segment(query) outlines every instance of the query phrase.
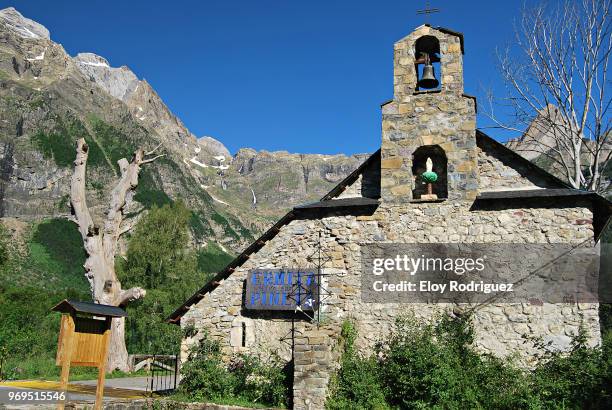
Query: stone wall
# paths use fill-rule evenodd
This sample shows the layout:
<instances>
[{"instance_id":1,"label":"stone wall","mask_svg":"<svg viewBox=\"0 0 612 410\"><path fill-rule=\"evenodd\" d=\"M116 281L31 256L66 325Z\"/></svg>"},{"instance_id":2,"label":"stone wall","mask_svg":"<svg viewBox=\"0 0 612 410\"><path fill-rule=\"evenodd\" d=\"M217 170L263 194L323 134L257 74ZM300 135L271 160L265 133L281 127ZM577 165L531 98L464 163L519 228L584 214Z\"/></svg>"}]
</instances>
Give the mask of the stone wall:
<instances>
[{"instance_id":1,"label":"stone wall","mask_svg":"<svg viewBox=\"0 0 612 410\"><path fill-rule=\"evenodd\" d=\"M534 172L534 167L528 163L519 163L516 159L516 155L508 150L503 149L486 140L481 140L477 149L478 155L479 191L491 191L548 188L563 188L563 186L551 176L541 172Z\"/></svg>"},{"instance_id":2,"label":"stone wall","mask_svg":"<svg viewBox=\"0 0 612 410\"><path fill-rule=\"evenodd\" d=\"M363 197L362 193L363 181L363 174L361 174L355 182L349 186L341 193L336 198L346 198Z\"/></svg>"},{"instance_id":3,"label":"stone wall","mask_svg":"<svg viewBox=\"0 0 612 410\"><path fill-rule=\"evenodd\" d=\"M417 317L428 318L450 307L443 305L374 304L361 302L361 244L376 242L407 243L462 242L471 243L579 243L593 236L592 226L583 222L593 217L587 203L563 209L529 207L517 209L474 210L469 204L461 201L452 203L425 203L402 205L381 205L372 216L337 216L314 220L294 220L217 288L189 310L181 320L182 326L194 325L220 340L225 353L246 352L269 354L273 350L286 360L294 359L296 380L293 400L307 407L306 398L316 408L324 396L325 386L334 365L327 365L329 357L335 357L333 347L343 321L349 319L354 321L359 331L357 346L365 352L390 331L397 316L411 312ZM477 311L474 316L476 336L475 347L481 351L501 356L517 354L525 367L531 365L537 347L524 336L540 336L561 349L567 348L571 337L583 322L589 333L592 344L599 341L598 304L546 304L539 306L506 303L487 305ZM249 269L255 268L287 266L312 266L305 258L318 247L320 231L322 251L332 258L324 264L325 286L331 295L324 302L322 327L318 329L300 322L300 333L295 337L296 349L291 352L291 344L280 340L291 334L291 321L271 313L253 313L242 309L243 282ZM232 340L242 340L242 336L236 334L236 322L247 321L247 346L237 346ZM186 353L189 346L197 341L197 337L184 340L182 354Z\"/></svg>"},{"instance_id":4,"label":"stone wall","mask_svg":"<svg viewBox=\"0 0 612 410\"><path fill-rule=\"evenodd\" d=\"M337 198L345 198L364 197L376 199L380 198L380 180L381 168L380 153L374 153L371 157L366 160L365 164L362 168L361 172L356 180L344 189L340 194L336 195Z\"/></svg>"},{"instance_id":5,"label":"stone wall","mask_svg":"<svg viewBox=\"0 0 612 410\"><path fill-rule=\"evenodd\" d=\"M294 355L293 409L320 409L324 407L327 396L327 390L331 375L336 368L336 358L332 349L335 345L338 332L336 327L322 327L306 323L301 323L299 332L295 338Z\"/></svg>"}]
</instances>

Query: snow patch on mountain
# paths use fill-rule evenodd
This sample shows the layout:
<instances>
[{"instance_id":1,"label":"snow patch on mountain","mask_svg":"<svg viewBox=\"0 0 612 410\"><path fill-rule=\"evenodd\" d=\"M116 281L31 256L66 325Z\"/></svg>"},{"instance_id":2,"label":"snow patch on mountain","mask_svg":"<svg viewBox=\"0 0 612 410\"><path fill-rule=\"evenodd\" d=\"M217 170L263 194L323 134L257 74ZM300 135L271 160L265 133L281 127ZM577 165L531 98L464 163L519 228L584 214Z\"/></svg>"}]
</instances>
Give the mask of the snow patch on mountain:
<instances>
[{"instance_id":1,"label":"snow patch on mountain","mask_svg":"<svg viewBox=\"0 0 612 410\"><path fill-rule=\"evenodd\" d=\"M37 61L44 60L45 55L47 48L45 48L40 55L38 55L32 58L26 58L27 61Z\"/></svg>"},{"instance_id":2,"label":"snow patch on mountain","mask_svg":"<svg viewBox=\"0 0 612 410\"><path fill-rule=\"evenodd\" d=\"M203 168L208 168L208 165L197 160L196 157L194 157L190 159L190 162L199 166Z\"/></svg>"},{"instance_id":3,"label":"snow patch on mountain","mask_svg":"<svg viewBox=\"0 0 612 410\"><path fill-rule=\"evenodd\" d=\"M25 38L39 39L43 38L46 39L50 39L50 34L48 29L42 25L30 19L26 18L22 15L13 7L10 7L0 10L0 20L4 22L8 26L18 35Z\"/></svg>"}]
</instances>

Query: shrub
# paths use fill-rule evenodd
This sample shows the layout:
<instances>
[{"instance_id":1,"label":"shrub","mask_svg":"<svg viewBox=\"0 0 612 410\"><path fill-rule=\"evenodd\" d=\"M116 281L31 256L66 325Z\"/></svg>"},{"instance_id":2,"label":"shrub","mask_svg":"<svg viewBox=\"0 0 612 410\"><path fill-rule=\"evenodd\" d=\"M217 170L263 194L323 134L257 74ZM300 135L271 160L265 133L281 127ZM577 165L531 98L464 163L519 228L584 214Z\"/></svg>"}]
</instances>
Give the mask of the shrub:
<instances>
[{"instance_id":1,"label":"shrub","mask_svg":"<svg viewBox=\"0 0 612 410\"><path fill-rule=\"evenodd\" d=\"M273 355L268 358L264 361L261 357L257 356L241 354L233 358L230 363L228 369L235 379L235 390L238 396L251 402L256 403L265 403L271 405L282 405L286 403L290 389L288 368L283 365L277 356Z\"/></svg>"},{"instance_id":2,"label":"shrub","mask_svg":"<svg viewBox=\"0 0 612 410\"><path fill-rule=\"evenodd\" d=\"M503 363L498 359L487 356L480 356L471 350L470 345L473 340L473 330L469 318L444 315L436 324L419 322L411 318L402 318L398 320L396 328L385 345L377 350L385 364L381 367L383 380L387 389L387 398L390 404L411 408L434 405L444 408L449 407L473 408L483 406L489 408L522 408L527 384L517 383L521 375L519 371Z\"/></svg>"},{"instance_id":3,"label":"shrub","mask_svg":"<svg viewBox=\"0 0 612 410\"><path fill-rule=\"evenodd\" d=\"M357 336L357 331L351 322L345 321L342 327L340 344L343 350L341 357L341 367L338 372L331 380L330 391L333 398L326 406L330 409L351 409L355 408L366 409L384 409L389 407L386 402L380 378L380 373L376 357L362 357L356 353L354 343Z\"/></svg>"},{"instance_id":4,"label":"shrub","mask_svg":"<svg viewBox=\"0 0 612 410\"><path fill-rule=\"evenodd\" d=\"M191 400L204 401L218 401L227 402L229 398L237 402L258 403L273 406L283 406L287 404L290 390L289 366L283 366L277 356L272 356L265 361L257 356L243 354L233 357L227 365L222 359L221 350L218 341L210 339L206 334L190 352L188 362L184 364L181 371L183 376L179 389L179 394Z\"/></svg>"},{"instance_id":5,"label":"shrub","mask_svg":"<svg viewBox=\"0 0 612 410\"><path fill-rule=\"evenodd\" d=\"M557 352L547 353L542 363L532 374L532 380L534 391L538 393L538 401L545 408L557 408L562 404L566 405L571 408L589 404L587 408L612 408L612 341L610 334L606 334L602 348L589 348L586 343L587 339L585 332L582 328L577 337L573 338L571 351L568 355Z\"/></svg>"},{"instance_id":6,"label":"shrub","mask_svg":"<svg viewBox=\"0 0 612 410\"><path fill-rule=\"evenodd\" d=\"M481 408L487 409L612 408L611 392L612 380L612 336L606 334L602 348L589 348L583 331L574 340L570 353L547 353L541 358L540 365L533 371L524 371L501 359L475 353L470 346L474 338L470 317L451 317L446 315L433 322L424 322L405 317L398 320L392 334L379 344L373 356L366 358L356 355L351 344L357 334L350 323L343 326L343 350L340 369L332 381L331 398L326 406L331 409L376 408L389 407L407 409L438 408L444 409Z\"/></svg>"},{"instance_id":7,"label":"shrub","mask_svg":"<svg viewBox=\"0 0 612 410\"><path fill-rule=\"evenodd\" d=\"M219 343L205 335L194 348L190 351L188 360L183 366L181 370L182 376L179 392L194 400L200 401L213 400L221 398L232 397L235 390L235 379L224 365L221 356L221 352Z\"/></svg>"}]
</instances>

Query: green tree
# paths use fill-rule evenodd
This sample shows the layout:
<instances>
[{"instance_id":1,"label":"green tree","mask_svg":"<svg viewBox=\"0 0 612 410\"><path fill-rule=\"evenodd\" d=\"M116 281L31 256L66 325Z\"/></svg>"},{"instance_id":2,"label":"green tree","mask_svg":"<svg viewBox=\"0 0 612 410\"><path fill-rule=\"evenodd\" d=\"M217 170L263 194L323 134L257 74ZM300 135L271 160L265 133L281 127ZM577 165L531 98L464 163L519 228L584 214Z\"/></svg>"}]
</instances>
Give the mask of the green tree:
<instances>
[{"instance_id":1,"label":"green tree","mask_svg":"<svg viewBox=\"0 0 612 410\"><path fill-rule=\"evenodd\" d=\"M155 206L139 221L129 241L126 260L118 260L117 271L122 282L129 286L140 283L146 285L147 297L129 306L126 325L128 330L128 350L133 353L164 354L177 354L181 338L180 327L167 324L164 319L171 313L172 309L181 303L206 281L208 275L198 269L198 258L195 251L189 249L189 221L191 213L181 201L159 207Z\"/></svg>"},{"instance_id":2,"label":"green tree","mask_svg":"<svg viewBox=\"0 0 612 410\"><path fill-rule=\"evenodd\" d=\"M189 238L188 225L191 213L181 201L169 205L165 205L160 208L154 206L146 216L138 223L130 240L124 269L130 282L145 284L148 289L156 289L171 279L176 279L178 274L177 267L185 264L185 260L191 256L186 252Z\"/></svg>"}]
</instances>

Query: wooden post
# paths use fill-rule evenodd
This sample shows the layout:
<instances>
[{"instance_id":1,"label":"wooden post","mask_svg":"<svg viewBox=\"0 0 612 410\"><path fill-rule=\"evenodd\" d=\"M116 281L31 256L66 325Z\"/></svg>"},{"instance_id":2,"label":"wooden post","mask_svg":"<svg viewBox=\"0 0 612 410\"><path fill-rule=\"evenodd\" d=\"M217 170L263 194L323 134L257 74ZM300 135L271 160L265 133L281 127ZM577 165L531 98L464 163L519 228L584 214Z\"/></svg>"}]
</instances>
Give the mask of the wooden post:
<instances>
[{"instance_id":1,"label":"wooden post","mask_svg":"<svg viewBox=\"0 0 612 410\"><path fill-rule=\"evenodd\" d=\"M105 381L105 377L106 359L109 346L111 328L112 324L112 320L109 316L106 319L106 326L107 328L104 333L103 340L103 346L101 354L100 361L98 368L98 376L96 389L96 393L95 410L102 410L103 406L104 388Z\"/></svg>"},{"instance_id":2,"label":"wooden post","mask_svg":"<svg viewBox=\"0 0 612 410\"><path fill-rule=\"evenodd\" d=\"M57 409L62 410L64 409L68 392L67 392L70 368L74 342L73 344L75 325L73 317L68 314L64 314L61 319L60 336L61 345L60 348L61 373L60 380L60 392L64 394L64 399L58 402Z\"/></svg>"}]
</instances>

